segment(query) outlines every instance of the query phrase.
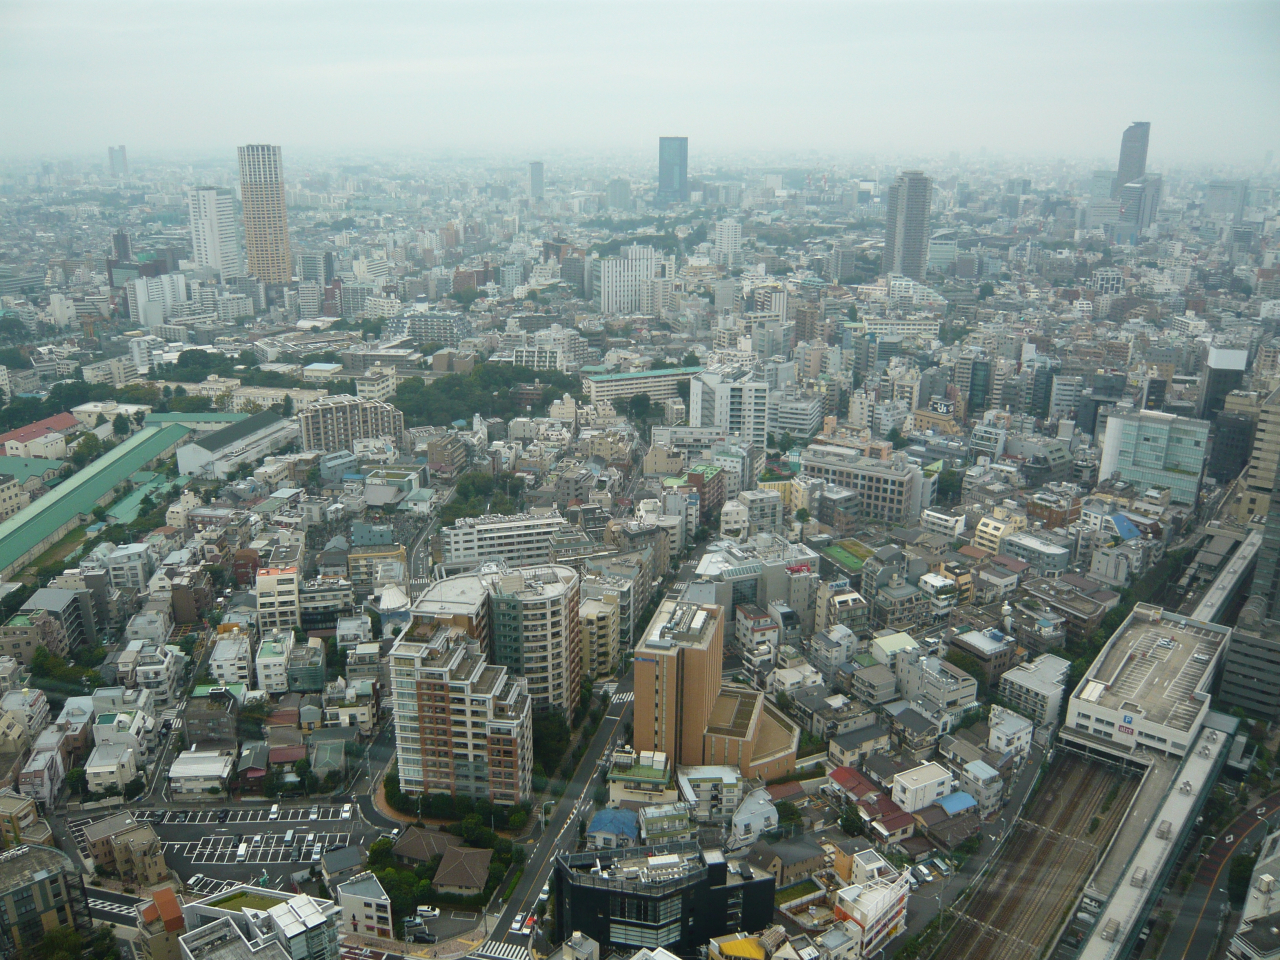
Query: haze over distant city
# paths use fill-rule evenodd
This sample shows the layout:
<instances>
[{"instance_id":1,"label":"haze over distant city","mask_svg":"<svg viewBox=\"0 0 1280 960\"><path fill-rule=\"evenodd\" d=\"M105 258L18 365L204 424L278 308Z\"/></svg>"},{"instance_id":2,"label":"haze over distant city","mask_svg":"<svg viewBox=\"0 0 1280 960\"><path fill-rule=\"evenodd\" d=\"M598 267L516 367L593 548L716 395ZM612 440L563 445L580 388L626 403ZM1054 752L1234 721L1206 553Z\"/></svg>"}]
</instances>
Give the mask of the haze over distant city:
<instances>
[{"instance_id":1,"label":"haze over distant city","mask_svg":"<svg viewBox=\"0 0 1280 960\"><path fill-rule=\"evenodd\" d=\"M1115 130L1143 118L1162 131L1152 146L1152 165L1210 162L1258 166L1280 138L1280 6L1273 3L963 3L412 4L260 3L7 3L0 11L0 83L9 93L0 106L0 157L98 156L103 142L127 142L135 158L226 156L238 142L279 142L295 159L319 151L367 157L385 149L424 158L639 155L648 157L656 135L691 134L694 164L738 156L746 160L834 154L860 158L994 154L1091 159L1113 154Z\"/></svg>"}]
</instances>

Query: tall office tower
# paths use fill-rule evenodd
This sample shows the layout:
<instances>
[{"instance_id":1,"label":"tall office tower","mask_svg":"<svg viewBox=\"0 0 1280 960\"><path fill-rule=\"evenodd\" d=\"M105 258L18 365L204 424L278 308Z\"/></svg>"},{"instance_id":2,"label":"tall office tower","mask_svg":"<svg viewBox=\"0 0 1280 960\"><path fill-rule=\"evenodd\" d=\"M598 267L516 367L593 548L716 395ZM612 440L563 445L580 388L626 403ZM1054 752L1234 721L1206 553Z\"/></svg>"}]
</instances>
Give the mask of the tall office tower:
<instances>
[{"instance_id":1,"label":"tall office tower","mask_svg":"<svg viewBox=\"0 0 1280 960\"><path fill-rule=\"evenodd\" d=\"M1206 189L1203 205L1203 212L1211 216L1230 216L1235 223L1240 223L1243 219L1249 184L1249 180L1220 180L1211 182Z\"/></svg>"},{"instance_id":2,"label":"tall office tower","mask_svg":"<svg viewBox=\"0 0 1280 960\"><path fill-rule=\"evenodd\" d=\"M632 210L631 184L627 179L615 178L608 183L606 190L606 202L609 209L622 210Z\"/></svg>"},{"instance_id":3,"label":"tall office tower","mask_svg":"<svg viewBox=\"0 0 1280 960\"><path fill-rule=\"evenodd\" d=\"M113 179L122 179L128 177L128 169L126 149L124 145L108 147L108 155L110 174Z\"/></svg>"},{"instance_id":4,"label":"tall office tower","mask_svg":"<svg viewBox=\"0 0 1280 960\"><path fill-rule=\"evenodd\" d=\"M529 163L529 192L531 197L536 200L544 199L544 163L540 161L534 161Z\"/></svg>"},{"instance_id":5,"label":"tall office tower","mask_svg":"<svg viewBox=\"0 0 1280 960\"><path fill-rule=\"evenodd\" d=\"M715 226L715 245L714 250L715 262L730 268L738 266L741 256L742 235L740 223L734 219L725 219L717 222Z\"/></svg>"},{"instance_id":6,"label":"tall office tower","mask_svg":"<svg viewBox=\"0 0 1280 960\"><path fill-rule=\"evenodd\" d=\"M323 288L333 281L336 275L333 253L328 251L310 252L299 253L297 259L300 280L314 281Z\"/></svg>"},{"instance_id":7,"label":"tall office tower","mask_svg":"<svg viewBox=\"0 0 1280 960\"><path fill-rule=\"evenodd\" d=\"M1226 395L1241 387L1249 358L1249 350L1241 348L1228 348L1209 346L1196 413L1197 418L1213 421L1224 407Z\"/></svg>"},{"instance_id":8,"label":"tall office tower","mask_svg":"<svg viewBox=\"0 0 1280 960\"><path fill-rule=\"evenodd\" d=\"M292 261L288 231L280 147L257 144L238 148L248 273L267 283L287 284L292 279Z\"/></svg>"},{"instance_id":9,"label":"tall office tower","mask_svg":"<svg viewBox=\"0 0 1280 960\"><path fill-rule=\"evenodd\" d=\"M661 137L659 141L659 159L657 201L666 203L687 202L689 198L688 175L688 137Z\"/></svg>"},{"instance_id":10,"label":"tall office tower","mask_svg":"<svg viewBox=\"0 0 1280 960\"><path fill-rule=\"evenodd\" d=\"M112 242L112 246L114 257L117 261L128 263L133 260L133 255L131 239L126 231L122 227L113 235Z\"/></svg>"},{"instance_id":11,"label":"tall office tower","mask_svg":"<svg viewBox=\"0 0 1280 960\"><path fill-rule=\"evenodd\" d=\"M693 376L691 381L689 407L690 425L694 427L714 427L724 432L725 437L737 434L743 441L751 442L759 449L766 449L768 434L768 403L769 387L763 375L747 368L721 368L702 372Z\"/></svg>"},{"instance_id":12,"label":"tall office tower","mask_svg":"<svg viewBox=\"0 0 1280 960\"><path fill-rule=\"evenodd\" d=\"M398 444L402 441L404 426L403 412L385 402L361 399L348 395L335 395L321 398L299 414L304 449L331 452L354 449L353 445L356 440L390 436Z\"/></svg>"},{"instance_id":13,"label":"tall office tower","mask_svg":"<svg viewBox=\"0 0 1280 960\"><path fill-rule=\"evenodd\" d=\"M1113 186L1112 198L1117 199L1123 186L1139 179L1145 174L1150 128L1150 122L1135 122L1126 129L1122 137L1116 180Z\"/></svg>"},{"instance_id":14,"label":"tall office tower","mask_svg":"<svg viewBox=\"0 0 1280 960\"><path fill-rule=\"evenodd\" d=\"M1154 222L1162 191L1162 177L1158 175L1144 175L1137 180L1120 186L1120 223L1131 224L1139 231L1146 229Z\"/></svg>"},{"instance_id":15,"label":"tall office tower","mask_svg":"<svg viewBox=\"0 0 1280 960\"><path fill-rule=\"evenodd\" d=\"M718 605L664 599L634 655L635 677L634 740L637 751L663 751L674 765L698 765L702 763L704 735L719 693L723 655L724 609Z\"/></svg>"},{"instance_id":16,"label":"tall office tower","mask_svg":"<svg viewBox=\"0 0 1280 960\"><path fill-rule=\"evenodd\" d=\"M903 171L889 189L886 209L885 238L881 269L882 275L899 274L923 282L926 270L929 235L929 222L933 181L920 171Z\"/></svg>"},{"instance_id":17,"label":"tall office tower","mask_svg":"<svg viewBox=\"0 0 1280 960\"><path fill-rule=\"evenodd\" d=\"M244 263L237 236L234 213L234 194L230 189L207 186L193 189L188 192L188 204L191 226L194 262L197 266L216 270L221 280L244 275Z\"/></svg>"}]
</instances>

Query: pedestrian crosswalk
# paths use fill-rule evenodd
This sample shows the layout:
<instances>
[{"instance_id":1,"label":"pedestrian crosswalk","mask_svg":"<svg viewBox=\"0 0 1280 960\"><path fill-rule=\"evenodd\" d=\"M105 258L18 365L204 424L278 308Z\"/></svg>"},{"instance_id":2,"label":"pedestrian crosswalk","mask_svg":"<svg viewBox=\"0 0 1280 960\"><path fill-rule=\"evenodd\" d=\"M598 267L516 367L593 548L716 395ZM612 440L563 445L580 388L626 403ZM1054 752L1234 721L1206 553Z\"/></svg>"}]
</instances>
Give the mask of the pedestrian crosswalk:
<instances>
[{"instance_id":1,"label":"pedestrian crosswalk","mask_svg":"<svg viewBox=\"0 0 1280 960\"><path fill-rule=\"evenodd\" d=\"M625 693L619 693L614 695L612 699L612 703L622 703L634 701L634 692L627 692Z\"/></svg>"},{"instance_id":2,"label":"pedestrian crosswalk","mask_svg":"<svg viewBox=\"0 0 1280 960\"><path fill-rule=\"evenodd\" d=\"M95 898L88 898L87 902L91 910L97 910L103 912L113 913L123 917L127 917L136 920L137 914L134 906Z\"/></svg>"},{"instance_id":3,"label":"pedestrian crosswalk","mask_svg":"<svg viewBox=\"0 0 1280 960\"><path fill-rule=\"evenodd\" d=\"M532 960L532 956L527 948L521 945L504 943L492 940L487 940L469 956L494 960Z\"/></svg>"}]
</instances>

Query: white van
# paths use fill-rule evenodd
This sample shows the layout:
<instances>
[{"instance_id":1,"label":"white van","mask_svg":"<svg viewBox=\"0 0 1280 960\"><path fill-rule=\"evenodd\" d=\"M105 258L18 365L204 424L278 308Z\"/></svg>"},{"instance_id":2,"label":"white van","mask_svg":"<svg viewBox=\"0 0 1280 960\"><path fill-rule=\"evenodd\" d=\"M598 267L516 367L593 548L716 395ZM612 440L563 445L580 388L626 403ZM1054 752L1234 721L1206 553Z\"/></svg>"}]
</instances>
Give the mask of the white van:
<instances>
[{"instance_id":1,"label":"white van","mask_svg":"<svg viewBox=\"0 0 1280 960\"><path fill-rule=\"evenodd\" d=\"M279 803L272 806L268 818L271 821L275 821L279 819L280 813Z\"/></svg>"},{"instance_id":2,"label":"white van","mask_svg":"<svg viewBox=\"0 0 1280 960\"><path fill-rule=\"evenodd\" d=\"M239 846L236 858L236 862L243 862L247 859L248 846L249 846L247 842L242 842Z\"/></svg>"},{"instance_id":3,"label":"white van","mask_svg":"<svg viewBox=\"0 0 1280 960\"><path fill-rule=\"evenodd\" d=\"M284 846L291 846L294 840L295 832L293 829L289 829L284 836L283 843Z\"/></svg>"}]
</instances>

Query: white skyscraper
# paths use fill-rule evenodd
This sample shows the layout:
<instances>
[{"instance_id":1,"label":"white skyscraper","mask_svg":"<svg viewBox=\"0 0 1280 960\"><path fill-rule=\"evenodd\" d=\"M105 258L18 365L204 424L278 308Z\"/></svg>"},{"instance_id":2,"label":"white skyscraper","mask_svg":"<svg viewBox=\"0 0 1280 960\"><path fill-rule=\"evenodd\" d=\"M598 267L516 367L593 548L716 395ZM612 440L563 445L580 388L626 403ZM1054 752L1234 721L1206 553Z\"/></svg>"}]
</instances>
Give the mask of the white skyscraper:
<instances>
[{"instance_id":1,"label":"white skyscraper","mask_svg":"<svg viewBox=\"0 0 1280 960\"><path fill-rule=\"evenodd\" d=\"M213 187L200 187L188 191L188 201L194 258L197 266L216 270L222 280L245 275L244 264L236 231L233 191L229 189Z\"/></svg>"},{"instance_id":2,"label":"white skyscraper","mask_svg":"<svg viewBox=\"0 0 1280 960\"><path fill-rule=\"evenodd\" d=\"M731 268L738 266L741 256L742 233L740 223L733 219L728 219L717 222L715 226L715 245L714 250L715 262Z\"/></svg>"}]
</instances>

